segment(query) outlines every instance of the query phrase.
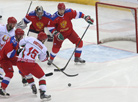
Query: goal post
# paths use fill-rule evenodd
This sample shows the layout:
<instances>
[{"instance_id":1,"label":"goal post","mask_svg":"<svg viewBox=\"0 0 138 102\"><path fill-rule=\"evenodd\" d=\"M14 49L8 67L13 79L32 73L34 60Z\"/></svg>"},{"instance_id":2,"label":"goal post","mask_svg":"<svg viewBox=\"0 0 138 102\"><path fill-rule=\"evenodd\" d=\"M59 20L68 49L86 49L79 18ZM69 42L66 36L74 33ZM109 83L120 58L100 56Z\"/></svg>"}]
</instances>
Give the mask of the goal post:
<instances>
[{"instance_id":1,"label":"goal post","mask_svg":"<svg viewBox=\"0 0 138 102\"><path fill-rule=\"evenodd\" d=\"M97 44L99 44L114 41L131 41L136 42L133 44L136 44L136 51L138 54L138 37L137 14L137 8L133 7L126 6L115 4L99 2L97 2L95 3L96 11L96 18L97 40Z\"/></svg>"}]
</instances>

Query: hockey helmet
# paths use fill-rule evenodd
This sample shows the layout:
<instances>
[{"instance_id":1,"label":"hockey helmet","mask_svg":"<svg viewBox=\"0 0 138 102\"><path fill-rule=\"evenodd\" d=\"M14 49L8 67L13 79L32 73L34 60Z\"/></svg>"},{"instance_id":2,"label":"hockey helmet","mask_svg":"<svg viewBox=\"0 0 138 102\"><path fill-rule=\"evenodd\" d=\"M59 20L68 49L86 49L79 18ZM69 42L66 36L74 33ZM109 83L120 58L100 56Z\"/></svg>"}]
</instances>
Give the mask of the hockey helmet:
<instances>
[{"instance_id":1,"label":"hockey helmet","mask_svg":"<svg viewBox=\"0 0 138 102\"><path fill-rule=\"evenodd\" d=\"M41 19L42 18L44 11L42 6L37 6L35 10L36 14L36 16L40 17L38 18Z\"/></svg>"},{"instance_id":2,"label":"hockey helmet","mask_svg":"<svg viewBox=\"0 0 138 102\"><path fill-rule=\"evenodd\" d=\"M7 22L9 23L7 24L12 23L16 24L17 22L17 20L13 17L9 17Z\"/></svg>"},{"instance_id":3,"label":"hockey helmet","mask_svg":"<svg viewBox=\"0 0 138 102\"><path fill-rule=\"evenodd\" d=\"M15 35L24 35L24 31L20 28L17 28L15 31Z\"/></svg>"},{"instance_id":4,"label":"hockey helmet","mask_svg":"<svg viewBox=\"0 0 138 102\"><path fill-rule=\"evenodd\" d=\"M59 3L58 5L58 9L63 10L65 10L65 4L63 3Z\"/></svg>"},{"instance_id":5,"label":"hockey helmet","mask_svg":"<svg viewBox=\"0 0 138 102\"><path fill-rule=\"evenodd\" d=\"M46 33L42 32L40 32L37 37L38 40L43 41L41 40L46 40L47 38L47 37Z\"/></svg>"}]
</instances>

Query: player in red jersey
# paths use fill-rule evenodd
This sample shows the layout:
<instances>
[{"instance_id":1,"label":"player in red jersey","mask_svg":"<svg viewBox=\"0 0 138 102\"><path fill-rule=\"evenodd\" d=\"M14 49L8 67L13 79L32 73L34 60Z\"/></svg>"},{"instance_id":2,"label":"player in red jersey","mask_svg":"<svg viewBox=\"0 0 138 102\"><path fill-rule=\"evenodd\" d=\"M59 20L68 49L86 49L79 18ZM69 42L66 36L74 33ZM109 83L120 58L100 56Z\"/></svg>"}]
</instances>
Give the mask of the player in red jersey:
<instances>
[{"instance_id":1,"label":"player in red jersey","mask_svg":"<svg viewBox=\"0 0 138 102\"><path fill-rule=\"evenodd\" d=\"M0 51L2 49L5 44L7 39L10 37L15 35L15 31L14 28L17 22L17 20L13 17L9 17L7 20L7 24L5 25L0 25ZM4 72L2 67L1 66L0 64L0 82L1 82L3 78L3 74Z\"/></svg>"},{"instance_id":2,"label":"player in red jersey","mask_svg":"<svg viewBox=\"0 0 138 102\"><path fill-rule=\"evenodd\" d=\"M34 11L32 11L28 14L18 23L17 24L16 28L18 28L25 29L29 23L31 23L28 34L26 35L31 36L32 36L36 38L37 38L38 33L43 32L45 32L47 34L48 38L46 42L45 43L45 44L50 52L52 48L51 44L52 46L53 42L53 36L52 38L51 34L47 28L48 24L51 19L51 14L45 11L42 6L37 6Z\"/></svg>"},{"instance_id":3,"label":"player in red jersey","mask_svg":"<svg viewBox=\"0 0 138 102\"><path fill-rule=\"evenodd\" d=\"M0 52L0 62L3 69L5 73L5 75L1 83L0 94L2 96L10 96L10 94L8 93L6 93L6 89L9 84L10 81L13 76L13 73L14 71L12 66L15 65L16 65L17 59L16 55L18 54L16 52L18 48L19 47L18 42L23 38L24 32L22 29L19 28L15 30L15 36L10 37L7 41L6 43Z\"/></svg>"},{"instance_id":4,"label":"player in red jersey","mask_svg":"<svg viewBox=\"0 0 138 102\"><path fill-rule=\"evenodd\" d=\"M59 51L64 40L66 39L70 40L73 44L77 45L80 40L80 38L77 34L73 29L71 20L74 19L80 18L84 18L89 24L93 24L94 20L89 16L84 15L82 12L79 12L75 10L70 9L66 9L65 4L63 3L59 3L57 9L58 7L58 11L54 13L54 14L51 19L52 19L52 23L50 24L48 28L51 33L53 33L54 37L54 39L52 51L50 55L50 60L48 61L48 65L52 65L50 64L54 61L53 60ZM74 61L76 62L85 63L85 60L84 60L80 58L82 50L83 43L82 39L80 43L78 46L78 47L75 52L75 59Z\"/></svg>"}]
</instances>

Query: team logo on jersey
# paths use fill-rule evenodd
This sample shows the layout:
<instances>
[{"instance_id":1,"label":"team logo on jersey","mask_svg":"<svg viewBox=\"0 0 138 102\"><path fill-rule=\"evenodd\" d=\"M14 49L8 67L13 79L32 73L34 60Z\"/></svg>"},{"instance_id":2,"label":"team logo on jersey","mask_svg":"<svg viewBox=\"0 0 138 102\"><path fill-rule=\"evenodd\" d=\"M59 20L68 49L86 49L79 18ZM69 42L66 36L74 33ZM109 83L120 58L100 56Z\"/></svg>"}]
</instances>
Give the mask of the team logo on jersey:
<instances>
[{"instance_id":1,"label":"team logo on jersey","mask_svg":"<svg viewBox=\"0 0 138 102\"><path fill-rule=\"evenodd\" d=\"M44 25L43 23L39 22L36 23L36 24L39 29L42 29Z\"/></svg>"},{"instance_id":2,"label":"team logo on jersey","mask_svg":"<svg viewBox=\"0 0 138 102\"><path fill-rule=\"evenodd\" d=\"M65 28L67 26L67 22L68 21L64 20L60 23L61 28Z\"/></svg>"},{"instance_id":3,"label":"team logo on jersey","mask_svg":"<svg viewBox=\"0 0 138 102\"><path fill-rule=\"evenodd\" d=\"M2 39L4 42L8 40L9 38L9 36L5 35L4 35Z\"/></svg>"}]
</instances>

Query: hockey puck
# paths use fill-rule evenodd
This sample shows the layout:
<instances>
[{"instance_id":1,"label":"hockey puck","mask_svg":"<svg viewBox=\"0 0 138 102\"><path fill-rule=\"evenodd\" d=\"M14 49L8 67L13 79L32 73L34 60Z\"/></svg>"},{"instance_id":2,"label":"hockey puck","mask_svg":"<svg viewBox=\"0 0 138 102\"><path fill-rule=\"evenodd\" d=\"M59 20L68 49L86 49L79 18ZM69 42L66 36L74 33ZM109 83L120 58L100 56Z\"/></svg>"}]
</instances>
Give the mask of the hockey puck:
<instances>
[{"instance_id":1,"label":"hockey puck","mask_svg":"<svg viewBox=\"0 0 138 102\"><path fill-rule=\"evenodd\" d=\"M68 86L71 87L71 83L68 83Z\"/></svg>"},{"instance_id":2,"label":"hockey puck","mask_svg":"<svg viewBox=\"0 0 138 102\"><path fill-rule=\"evenodd\" d=\"M45 74L46 77L54 75L53 74L53 72L52 72Z\"/></svg>"}]
</instances>

